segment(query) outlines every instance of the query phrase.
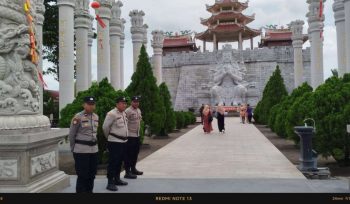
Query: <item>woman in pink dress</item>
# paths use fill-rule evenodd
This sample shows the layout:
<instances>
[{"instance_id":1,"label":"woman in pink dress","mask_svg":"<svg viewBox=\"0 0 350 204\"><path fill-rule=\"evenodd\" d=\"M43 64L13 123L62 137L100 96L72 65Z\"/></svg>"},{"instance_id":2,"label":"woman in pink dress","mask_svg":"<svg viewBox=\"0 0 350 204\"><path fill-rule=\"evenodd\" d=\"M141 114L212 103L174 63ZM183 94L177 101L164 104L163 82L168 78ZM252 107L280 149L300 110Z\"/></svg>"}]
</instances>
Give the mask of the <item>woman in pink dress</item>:
<instances>
[{"instance_id":1,"label":"woman in pink dress","mask_svg":"<svg viewBox=\"0 0 350 204\"><path fill-rule=\"evenodd\" d=\"M205 133L206 134L211 133L209 132L213 131L212 124L213 117L211 111L210 112L210 108L207 104L204 108L203 113L203 129Z\"/></svg>"}]
</instances>

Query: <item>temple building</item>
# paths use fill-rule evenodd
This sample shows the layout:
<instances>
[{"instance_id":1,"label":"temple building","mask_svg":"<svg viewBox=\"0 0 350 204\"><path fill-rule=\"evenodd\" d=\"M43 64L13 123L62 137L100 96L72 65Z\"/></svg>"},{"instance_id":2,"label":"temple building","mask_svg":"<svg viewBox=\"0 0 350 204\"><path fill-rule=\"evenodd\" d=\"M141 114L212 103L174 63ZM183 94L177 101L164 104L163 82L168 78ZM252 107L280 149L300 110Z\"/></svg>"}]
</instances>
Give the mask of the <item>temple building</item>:
<instances>
[{"instance_id":1,"label":"temple building","mask_svg":"<svg viewBox=\"0 0 350 204\"><path fill-rule=\"evenodd\" d=\"M174 109L178 111L193 109L198 110L202 104L234 106L242 103L256 106L261 97L266 84L278 65L289 93L304 82L311 84L311 53L310 48L303 49L303 44L308 40L308 36L303 33L304 22L300 20L293 21L285 28L271 28L263 30L257 30L247 26L254 21L255 15L244 15L243 11L248 8L248 2L243 3L237 0L215 0L214 5L205 7L212 15L207 19L200 19L200 23L207 26L207 30L196 34L194 39L184 34L176 36L165 35L162 59L154 60L154 67L160 66L158 62L161 62L161 77L161 81L166 83L170 92ZM258 36L262 37L259 46L254 46L253 39ZM243 49L243 40L250 40L251 45L248 49ZM203 49L195 46L195 40L203 40ZM213 43L213 51L206 49L206 43ZM238 42L238 49L232 46L232 42ZM219 42L223 44L222 48L217 47Z\"/></svg>"},{"instance_id":2,"label":"temple building","mask_svg":"<svg viewBox=\"0 0 350 204\"><path fill-rule=\"evenodd\" d=\"M248 8L248 2L242 3L237 0L216 0L215 4L211 6L206 4L207 11L211 13L211 17L207 19L201 19L201 24L209 28L203 32L196 35L196 38L203 41L203 50L206 50L206 42L212 42L214 46L214 50L218 50L218 42L238 42L238 49L241 50L243 49L243 40L250 40L251 44L251 49L253 49L253 38L260 35L260 30L253 29L247 26L247 25L255 20L255 14L250 16L244 14L241 12Z\"/></svg>"},{"instance_id":3,"label":"temple building","mask_svg":"<svg viewBox=\"0 0 350 204\"><path fill-rule=\"evenodd\" d=\"M272 48L270 47L290 46L292 46L293 41L292 38L292 32L290 28L286 28L280 27L282 28L266 28L265 30L265 34L261 36L261 41L259 44L259 48L267 47ZM307 34L303 35L303 43L304 43L308 40L308 36L306 35Z\"/></svg>"},{"instance_id":4,"label":"temple building","mask_svg":"<svg viewBox=\"0 0 350 204\"><path fill-rule=\"evenodd\" d=\"M180 35L177 33L174 34L176 35L172 35L171 33L166 33L164 40L163 49L163 55L166 55L167 53L178 52L197 52L198 50L194 38L192 37L192 33L185 33Z\"/></svg>"}]
</instances>

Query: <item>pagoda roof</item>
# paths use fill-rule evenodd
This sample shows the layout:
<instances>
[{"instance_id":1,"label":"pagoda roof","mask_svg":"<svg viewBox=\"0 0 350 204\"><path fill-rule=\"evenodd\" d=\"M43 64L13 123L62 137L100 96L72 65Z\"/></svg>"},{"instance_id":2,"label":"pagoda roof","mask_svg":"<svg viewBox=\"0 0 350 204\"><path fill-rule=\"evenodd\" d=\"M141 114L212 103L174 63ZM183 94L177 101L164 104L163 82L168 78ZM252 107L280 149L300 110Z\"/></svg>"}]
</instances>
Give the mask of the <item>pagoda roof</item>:
<instances>
[{"instance_id":1,"label":"pagoda roof","mask_svg":"<svg viewBox=\"0 0 350 204\"><path fill-rule=\"evenodd\" d=\"M214 12L219 11L221 7L232 6L236 8L241 8L238 10L246 10L244 9L248 8L248 3L249 1L244 2L239 2L239 0L215 0L215 4L213 5L206 5L207 9L207 11L214 13Z\"/></svg>"},{"instance_id":2,"label":"pagoda roof","mask_svg":"<svg viewBox=\"0 0 350 204\"><path fill-rule=\"evenodd\" d=\"M168 36L165 37L163 47L182 47L193 46L195 43L190 34L188 34L184 35Z\"/></svg>"},{"instance_id":3,"label":"pagoda roof","mask_svg":"<svg viewBox=\"0 0 350 204\"><path fill-rule=\"evenodd\" d=\"M232 20L236 18L241 22L245 22L245 24L247 24L255 20L255 14L251 15L252 16L245 15L240 12L236 11L221 11L221 12L213 14L210 18L206 19L201 19L201 23L206 26L208 26L211 24L217 23L215 22L218 20Z\"/></svg>"},{"instance_id":4,"label":"pagoda roof","mask_svg":"<svg viewBox=\"0 0 350 204\"><path fill-rule=\"evenodd\" d=\"M266 35L261 38L261 46L265 46L270 42L285 42L287 41L291 43L292 41L292 31L289 29L268 29L265 34ZM304 44L308 39L308 35L304 35L303 38Z\"/></svg>"},{"instance_id":5,"label":"pagoda roof","mask_svg":"<svg viewBox=\"0 0 350 204\"><path fill-rule=\"evenodd\" d=\"M225 23L227 24L222 24L216 25L210 28L204 32L197 34L196 37L197 39L202 40L208 42L212 42L214 33L216 34L216 37L218 41L223 42L235 42L239 40L239 32L242 32L242 40L245 40L259 36L261 34L260 30L252 29L246 26L240 24L234 23Z\"/></svg>"}]
</instances>

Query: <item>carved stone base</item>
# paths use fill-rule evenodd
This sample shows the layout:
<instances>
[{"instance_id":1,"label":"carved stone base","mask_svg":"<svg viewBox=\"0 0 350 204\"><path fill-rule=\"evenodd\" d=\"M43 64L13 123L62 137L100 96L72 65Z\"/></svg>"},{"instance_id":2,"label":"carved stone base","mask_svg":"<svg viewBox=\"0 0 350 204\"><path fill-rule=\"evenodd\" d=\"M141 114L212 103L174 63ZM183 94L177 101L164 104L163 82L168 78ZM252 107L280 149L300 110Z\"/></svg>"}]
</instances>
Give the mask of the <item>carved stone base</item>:
<instances>
[{"instance_id":1,"label":"carved stone base","mask_svg":"<svg viewBox=\"0 0 350 204\"><path fill-rule=\"evenodd\" d=\"M16 134L0 134L0 193L11 192L15 193L24 192L56 192L70 185L68 176L63 172L59 171L58 165L59 161L58 143L68 135L68 129L51 129L51 130L34 133L29 133L23 134L21 130Z\"/></svg>"}]
</instances>

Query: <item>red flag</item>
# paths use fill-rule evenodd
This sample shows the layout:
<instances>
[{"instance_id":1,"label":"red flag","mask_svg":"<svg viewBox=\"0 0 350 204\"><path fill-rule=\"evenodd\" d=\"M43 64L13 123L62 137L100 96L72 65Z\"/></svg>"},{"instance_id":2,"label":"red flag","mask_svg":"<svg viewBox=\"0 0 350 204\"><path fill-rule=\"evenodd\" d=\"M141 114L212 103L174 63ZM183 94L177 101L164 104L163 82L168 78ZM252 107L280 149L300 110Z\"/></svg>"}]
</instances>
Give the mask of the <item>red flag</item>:
<instances>
[{"instance_id":1,"label":"red flag","mask_svg":"<svg viewBox=\"0 0 350 204\"><path fill-rule=\"evenodd\" d=\"M99 15L96 15L96 18L101 27L104 28L107 26L105 24Z\"/></svg>"},{"instance_id":2,"label":"red flag","mask_svg":"<svg viewBox=\"0 0 350 204\"><path fill-rule=\"evenodd\" d=\"M323 0L320 0L320 5L319 14L319 18L322 18L323 14Z\"/></svg>"}]
</instances>

